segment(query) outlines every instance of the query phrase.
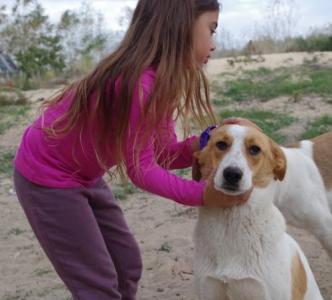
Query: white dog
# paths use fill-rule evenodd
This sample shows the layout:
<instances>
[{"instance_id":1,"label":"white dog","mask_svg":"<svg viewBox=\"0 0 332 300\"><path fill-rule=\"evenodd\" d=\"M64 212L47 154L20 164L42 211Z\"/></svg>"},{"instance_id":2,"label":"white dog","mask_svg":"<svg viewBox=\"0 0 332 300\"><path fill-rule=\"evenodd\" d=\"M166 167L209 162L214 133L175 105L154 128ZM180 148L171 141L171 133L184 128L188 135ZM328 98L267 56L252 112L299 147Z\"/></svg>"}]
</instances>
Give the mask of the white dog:
<instances>
[{"instance_id":1,"label":"white dog","mask_svg":"<svg viewBox=\"0 0 332 300\"><path fill-rule=\"evenodd\" d=\"M332 258L332 131L321 135L311 140L303 141L292 147L280 147L287 159L287 170L284 180L278 184L274 197L274 202L281 211L289 224L306 229L311 233L317 237L331 258ZM193 175L195 179L199 179L200 175L196 173Z\"/></svg>"},{"instance_id":2,"label":"white dog","mask_svg":"<svg viewBox=\"0 0 332 300\"><path fill-rule=\"evenodd\" d=\"M198 221L195 232L195 256L194 263L195 285L199 299L210 300L303 300L322 300L321 295L306 258L298 245L287 233L284 218L274 204L274 200L281 208L286 208L286 214L300 225L307 225L306 220L314 219L315 213L319 212L318 219L329 213L323 182L315 164L305 151L293 149L282 149L265 135L255 128L236 125L226 125L213 130L208 144L197 156L201 174L206 179L212 176L215 188L225 193L234 195L243 193L253 188L252 194L246 204L230 208L200 208ZM317 235L328 249L329 244L328 229L324 233L318 230ZM326 208L317 211L312 201L319 201L317 205ZM325 194L318 197L314 193ZM285 179L282 183L276 181ZM308 212L313 217L307 217Z\"/></svg>"},{"instance_id":3,"label":"white dog","mask_svg":"<svg viewBox=\"0 0 332 300\"><path fill-rule=\"evenodd\" d=\"M332 132L330 132L319 136L310 141L306 140L291 148L281 147L287 159L287 170L285 180L279 184L276 192L274 201L276 205L282 212L288 223L308 230L317 237L332 259L332 158Z\"/></svg>"}]
</instances>

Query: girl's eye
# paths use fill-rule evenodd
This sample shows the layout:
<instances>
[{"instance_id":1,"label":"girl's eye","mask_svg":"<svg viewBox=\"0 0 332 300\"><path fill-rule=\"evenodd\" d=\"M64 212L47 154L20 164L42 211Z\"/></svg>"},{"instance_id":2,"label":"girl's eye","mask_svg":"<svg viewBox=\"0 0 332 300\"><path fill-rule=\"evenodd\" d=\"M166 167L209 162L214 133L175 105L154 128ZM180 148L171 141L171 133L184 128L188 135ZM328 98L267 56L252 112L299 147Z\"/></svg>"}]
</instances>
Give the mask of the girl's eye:
<instances>
[{"instance_id":1,"label":"girl's eye","mask_svg":"<svg viewBox=\"0 0 332 300\"><path fill-rule=\"evenodd\" d=\"M228 147L227 143L222 141L220 141L216 143L216 146L218 149L223 151L227 149Z\"/></svg>"},{"instance_id":2,"label":"girl's eye","mask_svg":"<svg viewBox=\"0 0 332 300\"><path fill-rule=\"evenodd\" d=\"M215 31L217 30L211 29L211 35L213 35L217 32Z\"/></svg>"},{"instance_id":3,"label":"girl's eye","mask_svg":"<svg viewBox=\"0 0 332 300\"><path fill-rule=\"evenodd\" d=\"M260 147L256 145L253 145L249 147L249 153L254 156L258 155L261 151L261 148Z\"/></svg>"}]
</instances>

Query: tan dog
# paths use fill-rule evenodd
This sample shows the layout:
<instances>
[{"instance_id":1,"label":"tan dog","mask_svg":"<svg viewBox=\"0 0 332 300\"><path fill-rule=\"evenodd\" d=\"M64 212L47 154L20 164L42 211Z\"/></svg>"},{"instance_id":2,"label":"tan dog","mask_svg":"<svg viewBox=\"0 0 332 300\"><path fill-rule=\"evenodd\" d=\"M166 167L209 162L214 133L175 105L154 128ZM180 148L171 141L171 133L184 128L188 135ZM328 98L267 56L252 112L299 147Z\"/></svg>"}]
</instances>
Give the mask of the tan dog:
<instances>
[{"instance_id":1,"label":"tan dog","mask_svg":"<svg viewBox=\"0 0 332 300\"><path fill-rule=\"evenodd\" d=\"M323 194L317 201L322 202L321 206L328 209L324 186L316 165L306 152L299 149L286 149L280 147L256 128L237 125L226 125L212 131L210 140L204 149L196 154L200 168L200 174L195 174L196 178L201 176L205 179L212 178L215 189L231 195L240 195L253 188L252 193L247 203L227 209L206 207L200 208L195 234L195 250L194 269L197 292L199 299L210 300L269 300L322 299L308 262L298 244L287 234L284 219L274 203L287 207L288 197L295 195L297 206L312 206L313 198L307 199L301 198L301 188L306 188L310 183L314 192ZM291 212L290 216L309 210L299 208ZM305 220L308 216L300 216L299 220ZM292 210L294 206L290 205L288 209ZM310 194L311 188L306 191Z\"/></svg>"}]
</instances>

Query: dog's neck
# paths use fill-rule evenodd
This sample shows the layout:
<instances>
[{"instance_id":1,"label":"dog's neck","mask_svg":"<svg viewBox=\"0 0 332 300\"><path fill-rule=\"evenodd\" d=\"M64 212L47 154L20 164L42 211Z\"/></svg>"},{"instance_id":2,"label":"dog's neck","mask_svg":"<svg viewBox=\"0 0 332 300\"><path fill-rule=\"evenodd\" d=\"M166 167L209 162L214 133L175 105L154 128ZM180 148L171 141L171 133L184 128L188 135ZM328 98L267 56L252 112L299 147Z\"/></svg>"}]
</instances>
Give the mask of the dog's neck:
<instances>
[{"instance_id":1,"label":"dog's neck","mask_svg":"<svg viewBox=\"0 0 332 300\"><path fill-rule=\"evenodd\" d=\"M254 189L247 203L242 205L226 209L218 208L201 208L199 212L199 217L198 224L196 228L196 236L204 239L196 243L204 247L204 243L209 244L210 250L216 253L226 262L228 257L231 261L235 256L238 261L244 259L243 263L252 262L253 259L258 262L260 256L273 248L284 233L286 229L285 221L279 210L273 205L273 196L276 184L273 181L269 186L263 189ZM205 237L210 240L204 241ZM214 253L208 254L214 256Z\"/></svg>"}]
</instances>

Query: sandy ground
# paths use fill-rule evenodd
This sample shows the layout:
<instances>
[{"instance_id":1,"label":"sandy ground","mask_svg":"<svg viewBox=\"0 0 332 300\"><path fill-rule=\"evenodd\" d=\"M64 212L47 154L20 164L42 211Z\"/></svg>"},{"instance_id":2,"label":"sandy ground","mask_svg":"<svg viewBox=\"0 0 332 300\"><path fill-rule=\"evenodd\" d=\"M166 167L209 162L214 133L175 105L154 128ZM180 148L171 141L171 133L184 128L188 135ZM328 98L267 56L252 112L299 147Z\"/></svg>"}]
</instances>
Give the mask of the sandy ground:
<instances>
[{"instance_id":1,"label":"sandy ground","mask_svg":"<svg viewBox=\"0 0 332 300\"><path fill-rule=\"evenodd\" d=\"M332 52L315 52L311 53L301 52L293 52L291 53L286 53L265 55L260 57L256 55L251 56L249 60L245 57L241 57L221 59L216 59L211 61L207 66L207 71L208 75L213 76L217 75L222 72L225 73L234 71L234 69L245 69L249 70L256 69L260 67L265 67L273 69L281 67L286 67L295 66L303 63L319 61L319 64L331 66L332 64ZM234 62L234 64L229 64L230 60Z\"/></svg>"},{"instance_id":2,"label":"sandy ground","mask_svg":"<svg viewBox=\"0 0 332 300\"><path fill-rule=\"evenodd\" d=\"M138 192L119 202L124 211L127 220L140 246L144 264L144 271L140 285L137 299L194 300L192 263L193 253L193 246L192 237L197 215L196 209L182 206L162 198L142 192ZM70 296L40 248L33 234L17 201L11 178L1 176L0 182L0 300L34 300L38 299L55 300L70 300ZM332 300L332 261L326 254L317 241L305 231L289 227L289 231L300 244L308 258L325 300ZM0 153L16 148L25 125L32 119L40 98L46 97L54 92L53 90L40 90L28 93L33 108L28 118L9 130L0 137ZM308 99L294 107L289 105L287 99L280 99L276 104L266 103L267 108L285 111L310 119L323 113L332 112L332 106L318 99L313 103ZM263 64L269 67L274 67L290 63L302 63L304 58L311 59L312 55L306 54L286 54L268 56ZM230 67L226 60L215 60L210 62L208 72L211 77L221 72L226 72ZM332 63L332 53L322 55L318 53L324 63ZM243 69L261 66L260 65L242 65ZM248 107L257 105L259 103L251 102ZM297 129L290 128L287 130L292 131Z\"/></svg>"}]
</instances>

